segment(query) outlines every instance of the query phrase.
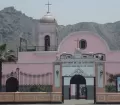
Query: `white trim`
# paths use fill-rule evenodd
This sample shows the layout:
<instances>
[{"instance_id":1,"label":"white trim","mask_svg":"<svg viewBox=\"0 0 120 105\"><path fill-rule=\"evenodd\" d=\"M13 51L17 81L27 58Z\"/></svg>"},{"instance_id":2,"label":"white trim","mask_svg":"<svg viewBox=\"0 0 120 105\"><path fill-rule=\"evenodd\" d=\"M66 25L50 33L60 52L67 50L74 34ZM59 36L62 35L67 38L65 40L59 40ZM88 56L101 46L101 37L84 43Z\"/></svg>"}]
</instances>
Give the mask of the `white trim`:
<instances>
[{"instance_id":1,"label":"white trim","mask_svg":"<svg viewBox=\"0 0 120 105\"><path fill-rule=\"evenodd\" d=\"M55 62L37 62L39 63L35 62L31 63L24 62L20 63L22 62L15 63L11 63L7 62L8 63L2 63L5 64L53 64Z\"/></svg>"},{"instance_id":2,"label":"white trim","mask_svg":"<svg viewBox=\"0 0 120 105\"><path fill-rule=\"evenodd\" d=\"M20 53L58 53L58 51L30 51L26 52L25 50L25 52L23 51L21 52L17 52Z\"/></svg>"},{"instance_id":3,"label":"white trim","mask_svg":"<svg viewBox=\"0 0 120 105\"><path fill-rule=\"evenodd\" d=\"M95 61L95 63L120 63L120 61Z\"/></svg>"},{"instance_id":4,"label":"white trim","mask_svg":"<svg viewBox=\"0 0 120 105\"><path fill-rule=\"evenodd\" d=\"M57 61L52 61L54 62L32 62L34 63L26 62L4 62L1 64L52 64ZM120 63L120 61L96 61L93 63ZM62 63L62 62L61 61L61 63Z\"/></svg>"},{"instance_id":5,"label":"white trim","mask_svg":"<svg viewBox=\"0 0 120 105\"><path fill-rule=\"evenodd\" d=\"M58 51L34 51L36 52L32 52L37 55L40 54L58 54Z\"/></svg>"}]
</instances>

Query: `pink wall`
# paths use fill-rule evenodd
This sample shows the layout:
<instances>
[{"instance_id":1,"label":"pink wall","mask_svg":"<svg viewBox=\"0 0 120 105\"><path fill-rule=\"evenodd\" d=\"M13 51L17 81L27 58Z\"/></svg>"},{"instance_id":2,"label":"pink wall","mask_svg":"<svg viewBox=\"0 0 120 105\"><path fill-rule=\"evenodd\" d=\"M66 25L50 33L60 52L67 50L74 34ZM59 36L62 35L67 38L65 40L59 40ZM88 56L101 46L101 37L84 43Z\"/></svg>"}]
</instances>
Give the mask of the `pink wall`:
<instances>
[{"instance_id":1,"label":"pink wall","mask_svg":"<svg viewBox=\"0 0 120 105\"><path fill-rule=\"evenodd\" d=\"M75 49L77 46L77 42L74 40L80 39L78 40L85 39L87 42L87 48L85 50L81 50L82 53L86 53L88 54L89 52L98 53L102 53L106 54L106 60L109 61L120 61L120 51L110 51L110 50L107 43L106 43L104 39L103 39L98 35L94 33L90 32L89 32L79 31L81 32L76 32L72 33L65 38L63 40L60 44L58 50L59 54L64 53L62 52L71 53L73 54L75 50Z\"/></svg>"},{"instance_id":2,"label":"pink wall","mask_svg":"<svg viewBox=\"0 0 120 105\"><path fill-rule=\"evenodd\" d=\"M116 74L120 74L120 62L105 62L105 71L109 73Z\"/></svg>"},{"instance_id":3,"label":"pink wall","mask_svg":"<svg viewBox=\"0 0 120 105\"><path fill-rule=\"evenodd\" d=\"M16 70L17 67L21 68L20 69L20 71L24 71L26 73L36 74L40 74L49 72L53 72L53 63L45 63L47 64L43 63L45 64L35 63L37 64L33 63L35 64L30 63L26 64L28 63L24 64L26 63L20 63L16 64L12 63L11 64L5 63L2 65L3 70L3 74L9 73Z\"/></svg>"},{"instance_id":4,"label":"pink wall","mask_svg":"<svg viewBox=\"0 0 120 105\"><path fill-rule=\"evenodd\" d=\"M63 40L60 44L58 48L58 51L54 51L44 52L46 51L38 52L19 52L18 55L18 62L21 63L38 63L45 62L43 63L48 62L54 62L56 60L56 56L57 54L59 55L63 53L64 52L72 54L74 53L75 49L77 46L77 42L74 40L80 39L78 40L83 39L85 39L87 42L87 48L85 50L81 50L82 53L91 53L89 52L98 53L102 53L106 54L106 60L109 61L120 61L120 51L110 51L108 46L106 42L98 35L94 33L90 32L86 32L80 31L82 32L76 32L72 33L63 39Z\"/></svg>"},{"instance_id":5,"label":"pink wall","mask_svg":"<svg viewBox=\"0 0 120 105\"><path fill-rule=\"evenodd\" d=\"M58 52L47 52L44 51L40 52L19 52L18 55L18 62L21 63L42 63L40 62L44 63L47 62L51 62L51 63L55 61L56 59L56 53Z\"/></svg>"},{"instance_id":6,"label":"pink wall","mask_svg":"<svg viewBox=\"0 0 120 105\"><path fill-rule=\"evenodd\" d=\"M14 72L17 70L15 69L19 67L20 71L22 71L24 73L34 75L32 74L36 75L40 75L50 73L52 73L52 74L48 76L44 75L46 76L43 78L38 78L40 79L39 81L37 77L37 79L28 78L26 76L22 76L22 79L20 75L19 77L19 81L21 81L18 83L23 84L35 84L39 82L41 84L53 84L53 65L52 63L50 64L14 64L10 63L12 64L3 64L2 69L3 67L3 74L9 74L13 71ZM2 79L2 84L6 84L6 82L7 78L3 78L5 79ZM29 80L31 79L31 81Z\"/></svg>"},{"instance_id":7,"label":"pink wall","mask_svg":"<svg viewBox=\"0 0 120 105\"><path fill-rule=\"evenodd\" d=\"M81 52L86 53L92 52L96 53L100 52L98 53L102 52L100 53L106 53L107 51L106 43L95 34L90 32L75 32L69 35L61 42L59 47L58 49L61 54L63 52L74 53L75 48L77 48L77 42L74 40L80 39L78 40L85 39L87 42L87 48L85 50L81 50Z\"/></svg>"},{"instance_id":8,"label":"pink wall","mask_svg":"<svg viewBox=\"0 0 120 105\"><path fill-rule=\"evenodd\" d=\"M120 51L110 51L106 54L107 60L107 61L114 62L120 62Z\"/></svg>"},{"instance_id":9,"label":"pink wall","mask_svg":"<svg viewBox=\"0 0 120 105\"><path fill-rule=\"evenodd\" d=\"M44 52L46 51L38 52L19 52L18 57L18 63L23 63L21 64L3 64L3 73L11 72L12 70L14 71L18 65L21 68L19 69L27 73L39 74L40 73L45 73L49 71L51 71L52 73L53 67L52 61L53 63L56 59L56 55L58 54L59 55L63 53L64 52L73 54L77 45L76 41L74 40L81 39L85 39L87 42L87 48L85 50L81 50L82 53L87 53L91 52L96 53L102 53L106 54L106 61L109 62L114 62L112 63L106 63L105 66L106 71L108 72L108 71L112 73L118 73L120 72L119 67L120 69L120 63L117 62L120 62L120 51L110 51L107 44L104 40L94 33L90 32L76 32L72 33L65 38L64 39L60 44L58 50L59 51L54 51ZM29 64L24 64L24 63L28 63ZM35 64L35 63L39 63L39 64ZM40 64L41 62L43 64ZM48 63L50 64L47 64Z\"/></svg>"},{"instance_id":10,"label":"pink wall","mask_svg":"<svg viewBox=\"0 0 120 105\"><path fill-rule=\"evenodd\" d=\"M56 40L56 26L57 28L56 23L39 23L38 25L37 32L38 30L37 34L39 42L38 41L38 46L44 46L45 42L44 41L45 36L48 35L50 36L50 45L52 46L56 46L56 43L57 45L55 38Z\"/></svg>"},{"instance_id":11,"label":"pink wall","mask_svg":"<svg viewBox=\"0 0 120 105\"><path fill-rule=\"evenodd\" d=\"M120 62L105 62L105 73L106 71L105 78L106 84L109 82L107 80L109 79L109 75L106 74L111 74L115 75L116 74L120 74Z\"/></svg>"}]
</instances>

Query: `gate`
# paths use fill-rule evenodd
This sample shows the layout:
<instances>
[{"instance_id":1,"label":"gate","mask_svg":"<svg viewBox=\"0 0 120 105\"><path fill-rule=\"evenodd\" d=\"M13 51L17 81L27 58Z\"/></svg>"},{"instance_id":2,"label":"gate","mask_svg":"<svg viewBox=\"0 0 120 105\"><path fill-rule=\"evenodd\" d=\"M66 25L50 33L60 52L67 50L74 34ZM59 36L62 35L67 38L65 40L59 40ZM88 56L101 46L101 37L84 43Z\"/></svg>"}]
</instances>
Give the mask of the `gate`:
<instances>
[{"instance_id":1,"label":"gate","mask_svg":"<svg viewBox=\"0 0 120 105\"><path fill-rule=\"evenodd\" d=\"M87 81L86 79L86 84L82 83L82 84L73 83L75 84L70 83L71 81L69 80L72 80L72 76L63 76L62 79L62 85L63 87L62 88L63 100L66 99L74 99L72 98L77 99L85 99L92 100L90 99L94 100L95 103L96 99L96 96L95 98L96 95L95 96L96 93L95 78L96 77L88 76L84 77L84 78L89 80L92 79L93 81L93 85L91 86L87 85ZM66 78L69 82L69 84L67 85L65 85L65 80ZM72 96L73 94L74 91L74 96ZM73 88L74 85L74 90ZM78 92L79 90L79 94Z\"/></svg>"},{"instance_id":2,"label":"gate","mask_svg":"<svg viewBox=\"0 0 120 105\"><path fill-rule=\"evenodd\" d=\"M31 74L20 71L19 72L19 68L17 68L16 71L6 74L3 74L2 77L2 92L17 92L15 91L24 92L52 92L52 73L50 72L43 74Z\"/></svg>"}]
</instances>

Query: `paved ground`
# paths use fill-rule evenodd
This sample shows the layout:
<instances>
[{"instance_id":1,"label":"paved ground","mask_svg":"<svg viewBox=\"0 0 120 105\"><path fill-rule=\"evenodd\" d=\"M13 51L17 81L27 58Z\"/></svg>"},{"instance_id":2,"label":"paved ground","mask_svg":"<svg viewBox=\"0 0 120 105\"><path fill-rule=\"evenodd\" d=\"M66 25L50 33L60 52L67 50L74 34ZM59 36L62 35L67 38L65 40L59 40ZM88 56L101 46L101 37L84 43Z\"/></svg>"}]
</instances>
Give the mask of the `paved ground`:
<instances>
[{"instance_id":1,"label":"paved ground","mask_svg":"<svg viewBox=\"0 0 120 105\"><path fill-rule=\"evenodd\" d=\"M94 100L66 100L65 99L64 104L61 105L117 105L115 104L94 104ZM59 103L59 105L60 105L60 104Z\"/></svg>"},{"instance_id":2,"label":"paved ground","mask_svg":"<svg viewBox=\"0 0 120 105\"><path fill-rule=\"evenodd\" d=\"M113 105L113 104L94 104L94 101L93 100L66 100L64 101L64 104L38 104L38 105ZM15 105L28 105L28 104L15 104ZM29 105L37 105L37 104L29 104ZM13 104L6 104L6 105L13 105ZM5 104L1 104L1 105L5 105ZM115 105L115 104L114 104Z\"/></svg>"},{"instance_id":3,"label":"paved ground","mask_svg":"<svg viewBox=\"0 0 120 105\"><path fill-rule=\"evenodd\" d=\"M64 103L64 105L91 105L95 102L92 100L65 100Z\"/></svg>"}]
</instances>

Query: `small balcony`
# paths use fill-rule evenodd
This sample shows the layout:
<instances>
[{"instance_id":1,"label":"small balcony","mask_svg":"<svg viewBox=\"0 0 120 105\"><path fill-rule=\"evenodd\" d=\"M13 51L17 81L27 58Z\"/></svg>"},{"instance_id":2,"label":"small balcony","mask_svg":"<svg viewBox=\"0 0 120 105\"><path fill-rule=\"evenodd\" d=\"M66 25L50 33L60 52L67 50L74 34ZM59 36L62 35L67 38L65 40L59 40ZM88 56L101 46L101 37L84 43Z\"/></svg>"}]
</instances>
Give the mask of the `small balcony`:
<instances>
[{"instance_id":1,"label":"small balcony","mask_svg":"<svg viewBox=\"0 0 120 105\"><path fill-rule=\"evenodd\" d=\"M19 52L24 52L37 51L57 51L57 46L52 46L48 47L42 46L23 46L19 47Z\"/></svg>"}]
</instances>

